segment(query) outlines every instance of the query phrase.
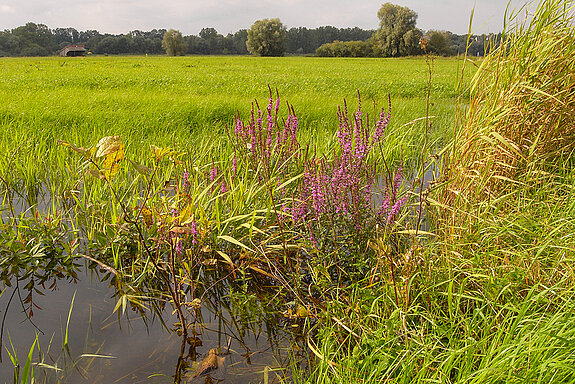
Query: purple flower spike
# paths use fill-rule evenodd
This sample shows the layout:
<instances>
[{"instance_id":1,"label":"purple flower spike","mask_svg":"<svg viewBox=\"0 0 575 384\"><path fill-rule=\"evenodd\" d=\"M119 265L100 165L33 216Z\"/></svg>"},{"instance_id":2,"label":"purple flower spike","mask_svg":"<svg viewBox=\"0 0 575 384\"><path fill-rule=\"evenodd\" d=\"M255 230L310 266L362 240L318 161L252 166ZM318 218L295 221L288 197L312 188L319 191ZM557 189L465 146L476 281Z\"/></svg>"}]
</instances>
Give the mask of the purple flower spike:
<instances>
[{"instance_id":1,"label":"purple flower spike","mask_svg":"<svg viewBox=\"0 0 575 384\"><path fill-rule=\"evenodd\" d=\"M182 175L182 188L185 189L188 187L189 183L189 173L185 168L184 171Z\"/></svg>"},{"instance_id":2,"label":"purple flower spike","mask_svg":"<svg viewBox=\"0 0 575 384\"><path fill-rule=\"evenodd\" d=\"M389 223L393 221L399 212L400 210L405 204L407 200L407 196L402 197L402 198L395 202L390 211L387 218L387 222Z\"/></svg>"},{"instance_id":3,"label":"purple flower spike","mask_svg":"<svg viewBox=\"0 0 575 384\"><path fill-rule=\"evenodd\" d=\"M183 240L179 239L176 244L176 253L179 257L180 256L183 254Z\"/></svg>"},{"instance_id":4,"label":"purple flower spike","mask_svg":"<svg viewBox=\"0 0 575 384\"><path fill-rule=\"evenodd\" d=\"M197 224L195 220L191 222L192 240L192 244L197 244L197 239L198 233Z\"/></svg>"}]
</instances>

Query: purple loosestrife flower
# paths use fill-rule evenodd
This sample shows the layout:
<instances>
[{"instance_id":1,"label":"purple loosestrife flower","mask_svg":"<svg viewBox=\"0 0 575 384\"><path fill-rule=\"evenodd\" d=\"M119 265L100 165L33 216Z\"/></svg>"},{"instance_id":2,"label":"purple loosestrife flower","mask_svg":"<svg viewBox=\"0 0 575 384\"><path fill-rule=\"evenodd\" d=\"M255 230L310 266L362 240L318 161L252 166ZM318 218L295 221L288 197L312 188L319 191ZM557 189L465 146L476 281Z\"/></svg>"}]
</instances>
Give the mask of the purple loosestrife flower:
<instances>
[{"instance_id":1,"label":"purple loosestrife flower","mask_svg":"<svg viewBox=\"0 0 575 384\"><path fill-rule=\"evenodd\" d=\"M385 215L389 212L390 208L390 198L386 193L386 195L382 201L380 209L378 211L378 215L384 216Z\"/></svg>"},{"instance_id":2,"label":"purple loosestrife flower","mask_svg":"<svg viewBox=\"0 0 575 384\"><path fill-rule=\"evenodd\" d=\"M278 94L275 105L275 115L277 116L279 110L280 104L280 98Z\"/></svg>"},{"instance_id":3,"label":"purple loosestrife flower","mask_svg":"<svg viewBox=\"0 0 575 384\"><path fill-rule=\"evenodd\" d=\"M172 217L175 219L174 222L175 225L179 225L178 214L179 216L179 211L177 209L173 208L172 209L171 214L172 212Z\"/></svg>"},{"instance_id":4,"label":"purple loosestrife flower","mask_svg":"<svg viewBox=\"0 0 575 384\"><path fill-rule=\"evenodd\" d=\"M389 111L386 115L382 107L382 111L380 114L379 119L376 124L376 127L373 134L372 140L374 145L378 143L379 141L383 139L385 132L391 116Z\"/></svg>"},{"instance_id":5,"label":"purple loosestrife flower","mask_svg":"<svg viewBox=\"0 0 575 384\"><path fill-rule=\"evenodd\" d=\"M403 206L407 203L407 195L397 200L399 189L403 180L403 170L401 165L397 171L391 184L391 186L388 185L385 196L383 200L380 208L378 211L378 215L383 216L387 216L386 220L387 224L393 222Z\"/></svg>"},{"instance_id":6,"label":"purple loosestrife flower","mask_svg":"<svg viewBox=\"0 0 575 384\"><path fill-rule=\"evenodd\" d=\"M234 156L232 160L232 176L235 176L237 173L237 158L234 150Z\"/></svg>"},{"instance_id":7,"label":"purple loosestrife flower","mask_svg":"<svg viewBox=\"0 0 575 384\"><path fill-rule=\"evenodd\" d=\"M291 126L293 118L294 117L290 114L289 113L285 124L282 131L281 138L278 142L278 144L282 145L286 143L288 136L291 136Z\"/></svg>"},{"instance_id":8,"label":"purple loosestrife flower","mask_svg":"<svg viewBox=\"0 0 575 384\"><path fill-rule=\"evenodd\" d=\"M213 182L216 178L218 174L218 168L215 166L213 166L210 171L210 181L212 181Z\"/></svg>"},{"instance_id":9,"label":"purple loosestrife flower","mask_svg":"<svg viewBox=\"0 0 575 384\"><path fill-rule=\"evenodd\" d=\"M236 119L236 123L234 128L234 132L237 137L244 137L245 139L245 134L243 124L239 116Z\"/></svg>"},{"instance_id":10,"label":"purple loosestrife flower","mask_svg":"<svg viewBox=\"0 0 575 384\"><path fill-rule=\"evenodd\" d=\"M292 144L293 144L297 142L296 136L298 128L298 123L299 123L298 119L296 115L293 115L291 129L291 136Z\"/></svg>"},{"instance_id":11,"label":"purple loosestrife flower","mask_svg":"<svg viewBox=\"0 0 575 384\"><path fill-rule=\"evenodd\" d=\"M183 254L183 243L184 243L182 239L178 239L176 243L176 253L179 257L180 256Z\"/></svg>"},{"instance_id":12,"label":"purple loosestrife flower","mask_svg":"<svg viewBox=\"0 0 575 384\"><path fill-rule=\"evenodd\" d=\"M312 204L315 212L317 216L325 213L326 209L327 198L326 189L326 181L321 168L319 168L315 176L312 180Z\"/></svg>"},{"instance_id":13,"label":"purple loosestrife flower","mask_svg":"<svg viewBox=\"0 0 575 384\"><path fill-rule=\"evenodd\" d=\"M222 194L226 193L228 190L225 182L223 182L222 181L220 190Z\"/></svg>"},{"instance_id":14,"label":"purple loosestrife flower","mask_svg":"<svg viewBox=\"0 0 575 384\"><path fill-rule=\"evenodd\" d=\"M362 145L361 139L363 127L362 115L361 106L361 99L359 96L359 91L358 94L358 107L355 113L354 112L353 133L354 138L355 137L356 150L356 154L357 156L357 151Z\"/></svg>"},{"instance_id":15,"label":"purple loosestrife flower","mask_svg":"<svg viewBox=\"0 0 575 384\"><path fill-rule=\"evenodd\" d=\"M266 154L268 158L271 156L271 151L273 139L273 126L274 128L272 112L273 104L273 98L270 96L267 108L267 135L266 133L267 138L266 143L267 144L266 149Z\"/></svg>"},{"instance_id":16,"label":"purple loosestrife flower","mask_svg":"<svg viewBox=\"0 0 575 384\"><path fill-rule=\"evenodd\" d=\"M189 173L185 168L184 171L182 175L182 188L185 189L188 187L189 183Z\"/></svg>"},{"instance_id":17,"label":"purple loosestrife flower","mask_svg":"<svg viewBox=\"0 0 575 384\"><path fill-rule=\"evenodd\" d=\"M255 129L255 123L254 106L252 102L251 119L251 121L248 127L248 136L250 139L250 143L247 145L252 155L253 156L256 150L257 138L256 132Z\"/></svg>"},{"instance_id":18,"label":"purple loosestrife flower","mask_svg":"<svg viewBox=\"0 0 575 384\"><path fill-rule=\"evenodd\" d=\"M397 195L398 190L401 185L403 178L403 172L402 166L400 166L397 171L394 180L392 191L393 200L395 200Z\"/></svg>"},{"instance_id":19,"label":"purple loosestrife flower","mask_svg":"<svg viewBox=\"0 0 575 384\"><path fill-rule=\"evenodd\" d=\"M371 201L372 189L372 182L370 182L366 185L365 194L365 200L368 205Z\"/></svg>"},{"instance_id":20,"label":"purple loosestrife flower","mask_svg":"<svg viewBox=\"0 0 575 384\"><path fill-rule=\"evenodd\" d=\"M393 221L399 212L400 210L405 204L407 200L407 196L405 196L400 199L396 201L389 212L387 219L388 224L389 223Z\"/></svg>"},{"instance_id":21,"label":"purple loosestrife flower","mask_svg":"<svg viewBox=\"0 0 575 384\"><path fill-rule=\"evenodd\" d=\"M256 131L258 138L257 144L261 144L262 133L263 125L262 120L263 122L262 116L262 112L260 108L258 106L257 114L256 127Z\"/></svg>"},{"instance_id":22,"label":"purple loosestrife flower","mask_svg":"<svg viewBox=\"0 0 575 384\"><path fill-rule=\"evenodd\" d=\"M194 219L191 224L192 239L192 243L193 245L197 244L197 238L198 234L197 223Z\"/></svg>"}]
</instances>

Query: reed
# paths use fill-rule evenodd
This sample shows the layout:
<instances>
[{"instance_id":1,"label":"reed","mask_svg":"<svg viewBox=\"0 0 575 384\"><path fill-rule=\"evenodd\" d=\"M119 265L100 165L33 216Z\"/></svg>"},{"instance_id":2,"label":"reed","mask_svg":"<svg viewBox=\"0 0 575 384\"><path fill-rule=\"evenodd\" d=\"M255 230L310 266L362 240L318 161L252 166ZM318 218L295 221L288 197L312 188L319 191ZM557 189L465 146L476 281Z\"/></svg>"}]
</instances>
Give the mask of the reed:
<instances>
[{"instance_id":1,"label":"reed","mask_svg":"<svg viewBox=\"0 0 575 384\"><path fill-rule=\"evenodd\" d=\"M541 267L554 265L552 260L559 262L558 255L564 252L567 259L573 256L574 241L566 234L575 229L569 208L572 204L573 154L575 147L575 121L573 113L575 106L575 60L575 29L573 25L573 3L569 1L541 1L531 19L520 20L521 12L512 13L502 44L485 59L472 81L471 100L464 128L457 136L443 164L445 187L441 190L440 205L449 209L439 208L438 226L449 253L454 254L454 249L463 245L469 252L473 249L492 250L498 265L515 265L528 270L534 281L549 281L555 269ZM570 273L570 268L558 267L561 272Z\"/></svg>"}]
</instances>

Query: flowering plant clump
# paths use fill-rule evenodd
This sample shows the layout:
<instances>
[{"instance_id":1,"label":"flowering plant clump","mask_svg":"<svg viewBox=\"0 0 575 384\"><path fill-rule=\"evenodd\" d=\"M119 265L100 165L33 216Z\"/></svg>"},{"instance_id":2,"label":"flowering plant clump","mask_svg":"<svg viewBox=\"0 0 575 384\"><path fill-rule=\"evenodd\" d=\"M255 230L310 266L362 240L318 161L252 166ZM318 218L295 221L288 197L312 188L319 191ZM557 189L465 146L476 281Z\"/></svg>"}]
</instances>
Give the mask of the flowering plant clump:
<instances>
[{"instance_id":1,"label":"flowering plant clump","mask_svg":"<svg viewBox=\"0 0 575 384\"><path fill-rule=\"evenodd\" d=\"M280 116L280 99L272 97L271 91L266 108L261 109L255 101L246 122L238 116L227 134L234 151L228 161L213 161L192 177L187 167L182 173L171 202L173 232L169 240L175 253L180 256L188 250L205 249L206 241L217 248L218 237L242 238L247 233L252 236L249 225L275 230L288 231L292 240L309 240L317 248L337 246L350 240L356 244L373 237L376 224L386 229L395 224L399 214L407 199L400 191L403 180L403 170L401 166L393 173L387 171L387 177L377 176L378 166L375 150L382 145L391 116L391 105L386 111L383 107L375 120L370 121L369 115L363 113L359 93L357 110L350 114L345 102L338 110L339 126L336 136L336 146L330 156L313 153L308 148L304 149L298 140L298 118L290 105L285 119ZM268 212L265 216L251 215L253 221L248 225L222 225L217 223L233 223L237 217L263 210ZM247 184L259 186L250 190L251 195L244 198ZM269 234L257 231L265 239ZM383 196L377 196L381 188Z\"/></svg>"},{"instance_id":2,"label":"flowering plant clump","mask_svg":"<svg viewBox=\"0 0 575 384\"><path fill-rule=\"evenodd\" d=\"M376 224L381 223L388 225L394 222L401 208L407 202L407 197L398 198L399 190L402 180L402 167L398 169L392 183L388 182L391 177L385 177L385 193L381 207L374 207L374 189L376 185L376 160L372 153L375 147L381 144L391 117L391 108L386 112L382 109L372 129L367 114L364 119L361 107L361 99L358 94L359 103L356 110L350 118L345 102L343 109L338 107L339 127L337 134L339 150L334 152L332 161L323 158L311 157L306 159L304 165L304 176L294 196L291 212L294 224L298 226L305 226L313 232L312 222L316 226L328 226L332 228L332 234L335 239L349 234L356 235L367 232ZM310 232L310 238L314 243L317 236Z\"/></svg>"},{"instance_id":3,"label":"flowering plant clump","mask_svg":"<svg viewBox=\"0 0 575 384\"><path fill-rule=\"evenodd\" d=\"M249 122L243 122L238 113L233 131L229 136L234 148L234 156L232 162L233 174L237 174L238 166L238 156L244 160L248 168L254 171L259 170L269 178L272 171L280 171L286 174L290 171L285 167L293 166L300 155L300 146L297 138L298 120L292 107L288 104L288 117L284 120L278 120L278 113L280 106L280 100L279 96L274 100L270 89L270 96L264 113L257 103L252 103Z\"/></svg>"}]
</instances>

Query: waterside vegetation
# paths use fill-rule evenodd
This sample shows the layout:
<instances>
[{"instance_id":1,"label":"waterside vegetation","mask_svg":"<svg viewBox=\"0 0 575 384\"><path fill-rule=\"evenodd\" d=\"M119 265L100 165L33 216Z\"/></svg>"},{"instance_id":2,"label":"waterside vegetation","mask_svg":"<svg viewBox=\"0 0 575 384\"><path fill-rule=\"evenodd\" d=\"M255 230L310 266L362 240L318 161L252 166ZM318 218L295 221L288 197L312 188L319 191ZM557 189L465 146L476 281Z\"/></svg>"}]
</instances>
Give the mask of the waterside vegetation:
<instances>
[{"instance_id":1,"label":"waterside vegetation","mask_svg":"<svg viewBox=\"0 0 575 384\"><path fill-rule=\"evenodd\" d=\"M502 44L479 63L440 59L356 60L225 58L91 58L75 62L59 59L4 61L3 96L0 175L3 188L1 266L5 287L21 281L29 312L40 286L59 275L73 279L78 260L89 260L111 276L117 287L118 310L148 311L150 307L170 307L178 317L175 327L183 342L172 380L177 383L198 377L190 368L196 341L195 326L204 293L227 279L252 287L270 287L278 313L300 328L307 352L306 364L294 356L291 374L276 375L278 382L361 383L482 383L569 382L575 380L574 294L575 218L574 162L575 52L572 1L541 1L528 24L512 13ZM208 269L220 275L215 283L204 284ZM102 65L114 63L114 74Z\"/></svg>"}]
</instances>

